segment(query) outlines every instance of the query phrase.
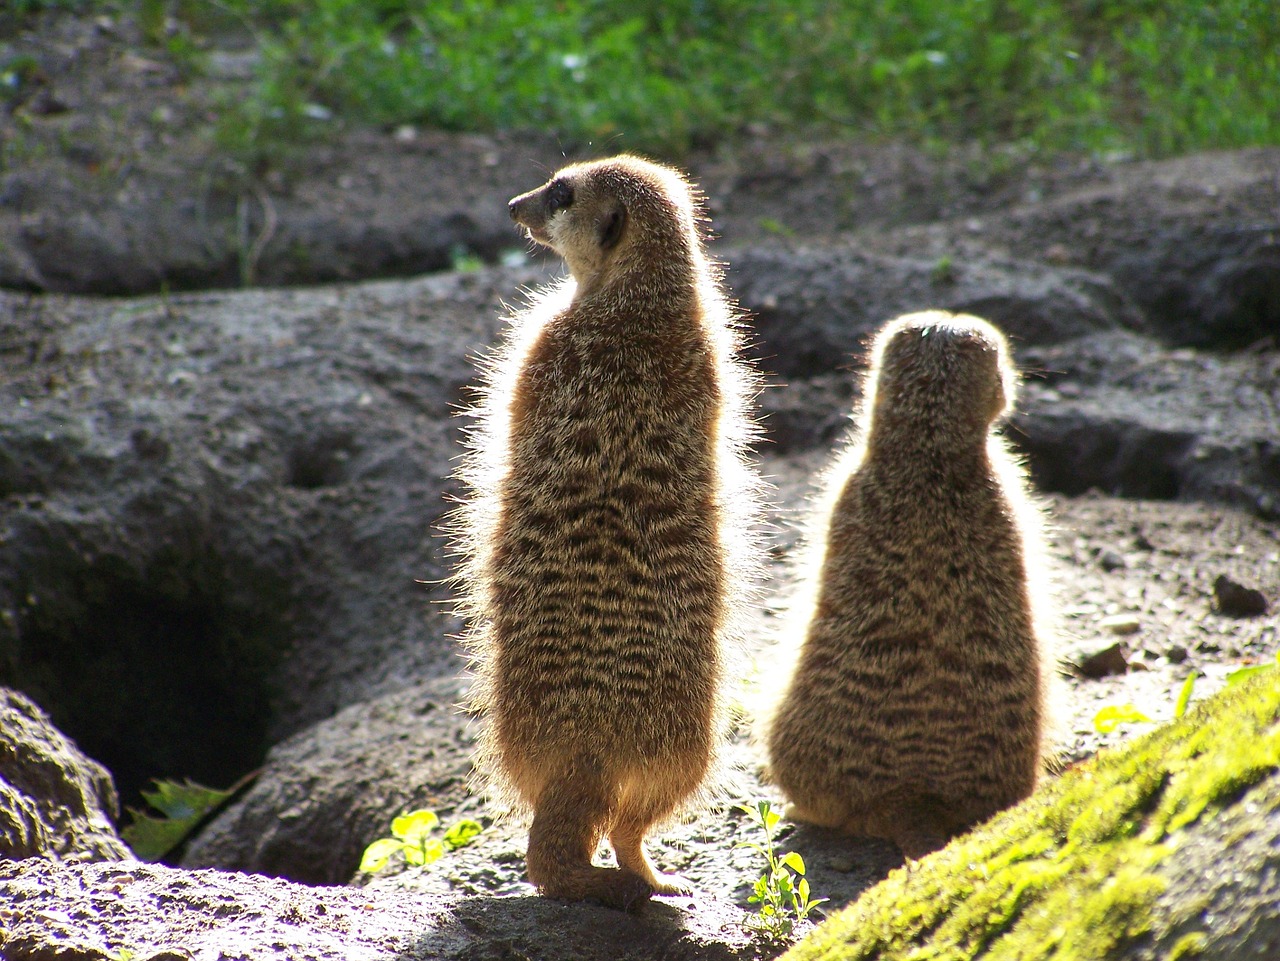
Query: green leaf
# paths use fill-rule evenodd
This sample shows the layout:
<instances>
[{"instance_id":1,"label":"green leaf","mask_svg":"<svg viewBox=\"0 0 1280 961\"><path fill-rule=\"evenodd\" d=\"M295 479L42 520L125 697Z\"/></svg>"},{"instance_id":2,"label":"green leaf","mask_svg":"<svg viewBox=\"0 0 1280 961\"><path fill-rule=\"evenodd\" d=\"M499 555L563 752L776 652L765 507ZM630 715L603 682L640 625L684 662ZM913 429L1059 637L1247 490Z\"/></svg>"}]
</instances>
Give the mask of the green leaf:
<instances>
[{"instance_id":1,"label":"green leaf","mask_svg":"<svg viewBox=\"0 0 1280 961\"><path fill-rule=\"evenodd\" d=\"M762 808L761 812L763 824L767 831L771 831L782 818L779 814L771 810L767 802L761 802Z\"/></svg>"},{"instance_id":2,"label":"green leaf","mask_svg":"<svg viewBox=\"0 0 1280 961\"><path fill-rule=\"evenodd\" d=\"M131 808L132 821L120 833L141 861L157 861L181 844L204 818L227 802L241 784L226 790L209 788L187 780L181 784L169 781L155 781L156 790L140 792L151 807L165 815L162 819Z\"/></svg>"},{"instance_id":3,"label":"green leaf","mask_svg":"<svg viewBox=\"0 0 1280 961\"><path fill-rule=\"evenodd\" d=\"M1094 725L1096 732L1104 734L1109 733L1122 725L1131 723L1150 722L1151 719L1140 711L1130 702L1119 706L1111 705L1107 706L1098 711L1094 719Z\"/></svg>"},{"instance_id":4,"label":"green leaf","mask_svg":"<svg viewBox=\"0 0 1280 961\"><path fill-rule=\"evenodd\" d=\"M1233 686L1249 678L1259 674L1277 670L1274 665L1266 664L1258 665L1241 668L1231 672L1226 677L1226 686Z\"/></svg>"},{"instance_id":5,"label":"green leaf","mask_svg":"<svg viewBox=\"0 0 1280 961\"><path fill-rule=\"evenodd\" d=\"M789 903L793 897L793 890L792 875L784 869L779 874L776 878L776 886L781 898L784 902Z\"/></svg>"},{"instance_id":6,"label":"green leaf","mask_svg":"<svg viewBox=\"0 0 1280 961\"><path fill-rule=\"evenodd\" d=\"M443 839L445 845L451 850L456 850L470 844L483 830L483 826L475 820L466 819L454 823L445 833Z\"/></svg>"},{"instance_id":7,"label":"green leaf","mask_svg":"<svg viewBox=\"0 0 1280 961\"><path fill-rule=\"evenodd\" d=\"M802 856L796 852L789 852L782 857L780 863L792 869L799 875L803 876L805 873L805 865Z\"/></svg>"},{"instance_id":8,"label":"green leaf","mask_svg":"<svg viewBox=\"0 0 1280 961\"><path fill-rule=\"evenodd\" d=\"M442 858L446 852L446 848L442 841L435 839L427 840L420 849L423 855L423 863L428 865Z\"/></svg>"},{"instance_id":9,"label":"green leaf","mask_svg":"<svg viewBox=\"0 0 1280 961\"><path fill-rule=\"evenodd\" d=\"M1175 718L1179 718L1183 717L1191 698L1195 682L1199 675L1193 670L1187 677L1183 684L1176 702L1174 713Z\"/></svg>"},{"instance_id":10,"label":"green leaf","mask_svg":"<svg viewBox=\"0 0 1280 961\"><path fill-rule=\"evenodd\" d=\"M364 851L359 867L360 872L375 873L384 867L392 854L402 849L403 845L401 841L393 838L383 838L371 843Z\"/></svg>"},{"instance_id":11,"label":"green leaf","mask_svg":"<svg viewBox=\"0 0 1280 961\"><path fill-rule=\"evenodd\" d=\"M439 824L439 817L431 810L417 810L400 816L394 819L391 824L392 835L409 843L416 843Z\"/></svg>"},{"instance_id":12,"label":"green leaf","mask_svg":"<svg viewBox=\"0 0 1280 961\"><path fill-rule=\"evenodd\" d=\"M756 805L740 804L736 807L745 813L752 821L758 825L764 825L764 818L771 806L767 800L760 800Z\"/></svg>"},{"instance_id":13,"label":"green leaf","mask_svg":"<svg viewBox=\"0 0 1280 961\"><path fill-rule=\"evenodd\" d=\"M431 864L443 857L445 853L444 843L437 839L422 839L420 844L413 846L404 845L406 862L414 866L423 866Z\"/></svg>"},{"instance_id":14,"label":"green leaf","mask_svg":"<svg viewBox=\"0 0 1280 961\"><path fill-rule=\"evenodd\" d=\"M798 893L798 900L801 907L807 907L809 902L810 890L810 885L807 878L802 877L797 889Z\"/></svg>"}]
</instances>

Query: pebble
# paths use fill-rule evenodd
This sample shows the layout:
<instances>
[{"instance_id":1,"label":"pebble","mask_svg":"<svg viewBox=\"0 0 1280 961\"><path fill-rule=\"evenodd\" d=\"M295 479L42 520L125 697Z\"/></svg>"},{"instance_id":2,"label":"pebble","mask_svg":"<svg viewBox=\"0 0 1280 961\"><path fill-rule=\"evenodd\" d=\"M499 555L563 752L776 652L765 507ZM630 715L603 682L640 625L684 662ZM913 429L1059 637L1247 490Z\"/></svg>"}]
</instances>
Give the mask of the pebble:
<instances>
[{"instance_id":1,"label":"pebble","mask_svg":"<svg viewBox=\"0 0 1280 961\"><path fill-rule=\"evenodd\" d=\"M1134 634L1141 629L1141 623L1137 615L1130 613L1119 613L1102 618L1099 624L1100 629L1113 634L1122 635Z\"/></svg>"},{"instance_id":2,"label":"pebble","mask_svg":"<svg viewBox=\"0 0 1280 961\"><path fill-rule=\"evenodd\" d=\"M1129 665L1125 648L1122 643L1116 643L1102 650L1081 658L1077 665L1077 669L1083 677L1094 679L1127 673Z\"/></svg>"},{"instance_id":3,"label":"pebble","mask_svg":"<svg viewBox=\"0 0 1280 961\"><path fill-rule=\"evenodd\" d=\"M1124 556L1116 550L1109 548L1102 549L1098 556L1098 561L1103 570L1110 572L1127 568L1127 562Z\"/></svg>"},{"instance_id":4,"label":"pebble","mask_svg":"<svg viewBox=\"0 0 1280 961\"><path fill-rule=\"evenodd\" d=\"M1260 616L1267 613L1268 603L1261 591L1240 584L1225 575L1218 575L1213 584L1214 598L1213 607L1216 612L1226 617L1249 617Z\"/></svg>"}]
</instances>

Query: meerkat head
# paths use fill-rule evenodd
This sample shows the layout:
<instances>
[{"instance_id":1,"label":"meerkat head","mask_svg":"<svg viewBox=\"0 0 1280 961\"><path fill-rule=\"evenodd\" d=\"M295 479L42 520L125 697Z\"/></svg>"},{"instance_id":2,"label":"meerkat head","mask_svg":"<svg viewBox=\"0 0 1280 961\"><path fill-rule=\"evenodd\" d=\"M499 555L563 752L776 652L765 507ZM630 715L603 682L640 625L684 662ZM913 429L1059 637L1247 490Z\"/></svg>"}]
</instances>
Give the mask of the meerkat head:
<instances>
[{"instance_id":1,"label":"meerkat head","mask_svg":"<svg viewBox=\"0 0 1280 961\"><path fill-rule=\"evenodd\" d=\"M976 432L984 433L1012 409L1016 392L1016 376L1005 337L990 323L977 317L940 311L928 311L900 317L886 325L877 337L872 352L872 377L875 392L873 417L902 410L914 416L939 415L951 421L971 424Z\"/></svg>"},{"instance_id":2,"label":"meerkat head","mask_svg":"<svg viewBox=\"0 0 1280 961\"><path fill-rule=\"evenodd\" d=\"M624 155L608 159L572 165L560 170L544 185L509 201L510 216L535 241L551 248L564 258L571 274L580 284L604 277L638 246L657 251L660 256L632 258L652 263L688 255L697 238L696 226L698 201L686 179L673 169L632 156Z\"/></svg>"}]
</instances>

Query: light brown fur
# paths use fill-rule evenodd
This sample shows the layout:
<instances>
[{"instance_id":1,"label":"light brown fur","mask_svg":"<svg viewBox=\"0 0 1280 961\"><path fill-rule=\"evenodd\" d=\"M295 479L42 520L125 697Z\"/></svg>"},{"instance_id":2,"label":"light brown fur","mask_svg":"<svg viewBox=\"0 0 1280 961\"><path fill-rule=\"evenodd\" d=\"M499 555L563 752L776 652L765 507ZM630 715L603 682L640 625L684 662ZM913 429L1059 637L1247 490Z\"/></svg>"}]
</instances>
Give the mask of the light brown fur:
<instances>
[{"instance_id":1,"label":"light brown fur","mask_svg":"<svg viewBox=\"0 0 1280 961\"><path fill-rule=\"evenodd\" d=\"M543 187L510 201L512 217L535 239L563 255L572 277L541 294L519 315L488 373L464 476L473 493L460 515L476 681L474 706L489 718L477 765L495 795L533 813L527 861L530 880L549 896L634 909L652 894L687 891L683 879L658 873L642 848L649 827L670 817L704 788L723 732L725 661L755 554L750 541L757 485L741 454L750 429L745 407L755 381L737 357L736 319L720 293L719 272L704 257L695 193L676 171L629 156L566 167ZM621 869L592 866L596 845L607 835Z\"/></svg>"},{"instance_id":2,"label":"light brown fur","mask_svg":"<svg viewBox=\"0 0 1280 961\"><path fill-rule=\"evenodd\" d=\"M858 433L830 473L827 498L814 519L812 567L794 614L803 642L787 687L764 728L771 776L790 800L790 816L851 834L890 838L910 857L919 857L969 826L1031 794L1042 768L1054 664L1046 622L1039 512L1029 495L1022 469L992 427L1012 408L1016 382L1005 339L991 324L977 318L934 311L904 316L887 324L874 341Z\"/></svg>"}]
</instances>

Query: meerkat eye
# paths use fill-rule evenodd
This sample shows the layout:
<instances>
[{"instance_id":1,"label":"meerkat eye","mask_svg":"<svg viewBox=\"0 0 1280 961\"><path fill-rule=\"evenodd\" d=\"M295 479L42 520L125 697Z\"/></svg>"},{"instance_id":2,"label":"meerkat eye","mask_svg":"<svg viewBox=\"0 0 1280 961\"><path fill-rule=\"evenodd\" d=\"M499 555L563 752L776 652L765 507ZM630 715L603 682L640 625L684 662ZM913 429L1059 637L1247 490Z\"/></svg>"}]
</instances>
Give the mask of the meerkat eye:
<instances>
[{"instance_id":1,"label":"meerkat eye","mask_svg":"<svg viewBox=\"0 0 1280 961\"><path fill-rule=\"evenodd\" d=\"M561 210L570 207L574 198L573 188L568 184L562 181L556 181L549 189L547 201L547 209L548 215L552 215Z\"/></svg>"}]
</instances>

